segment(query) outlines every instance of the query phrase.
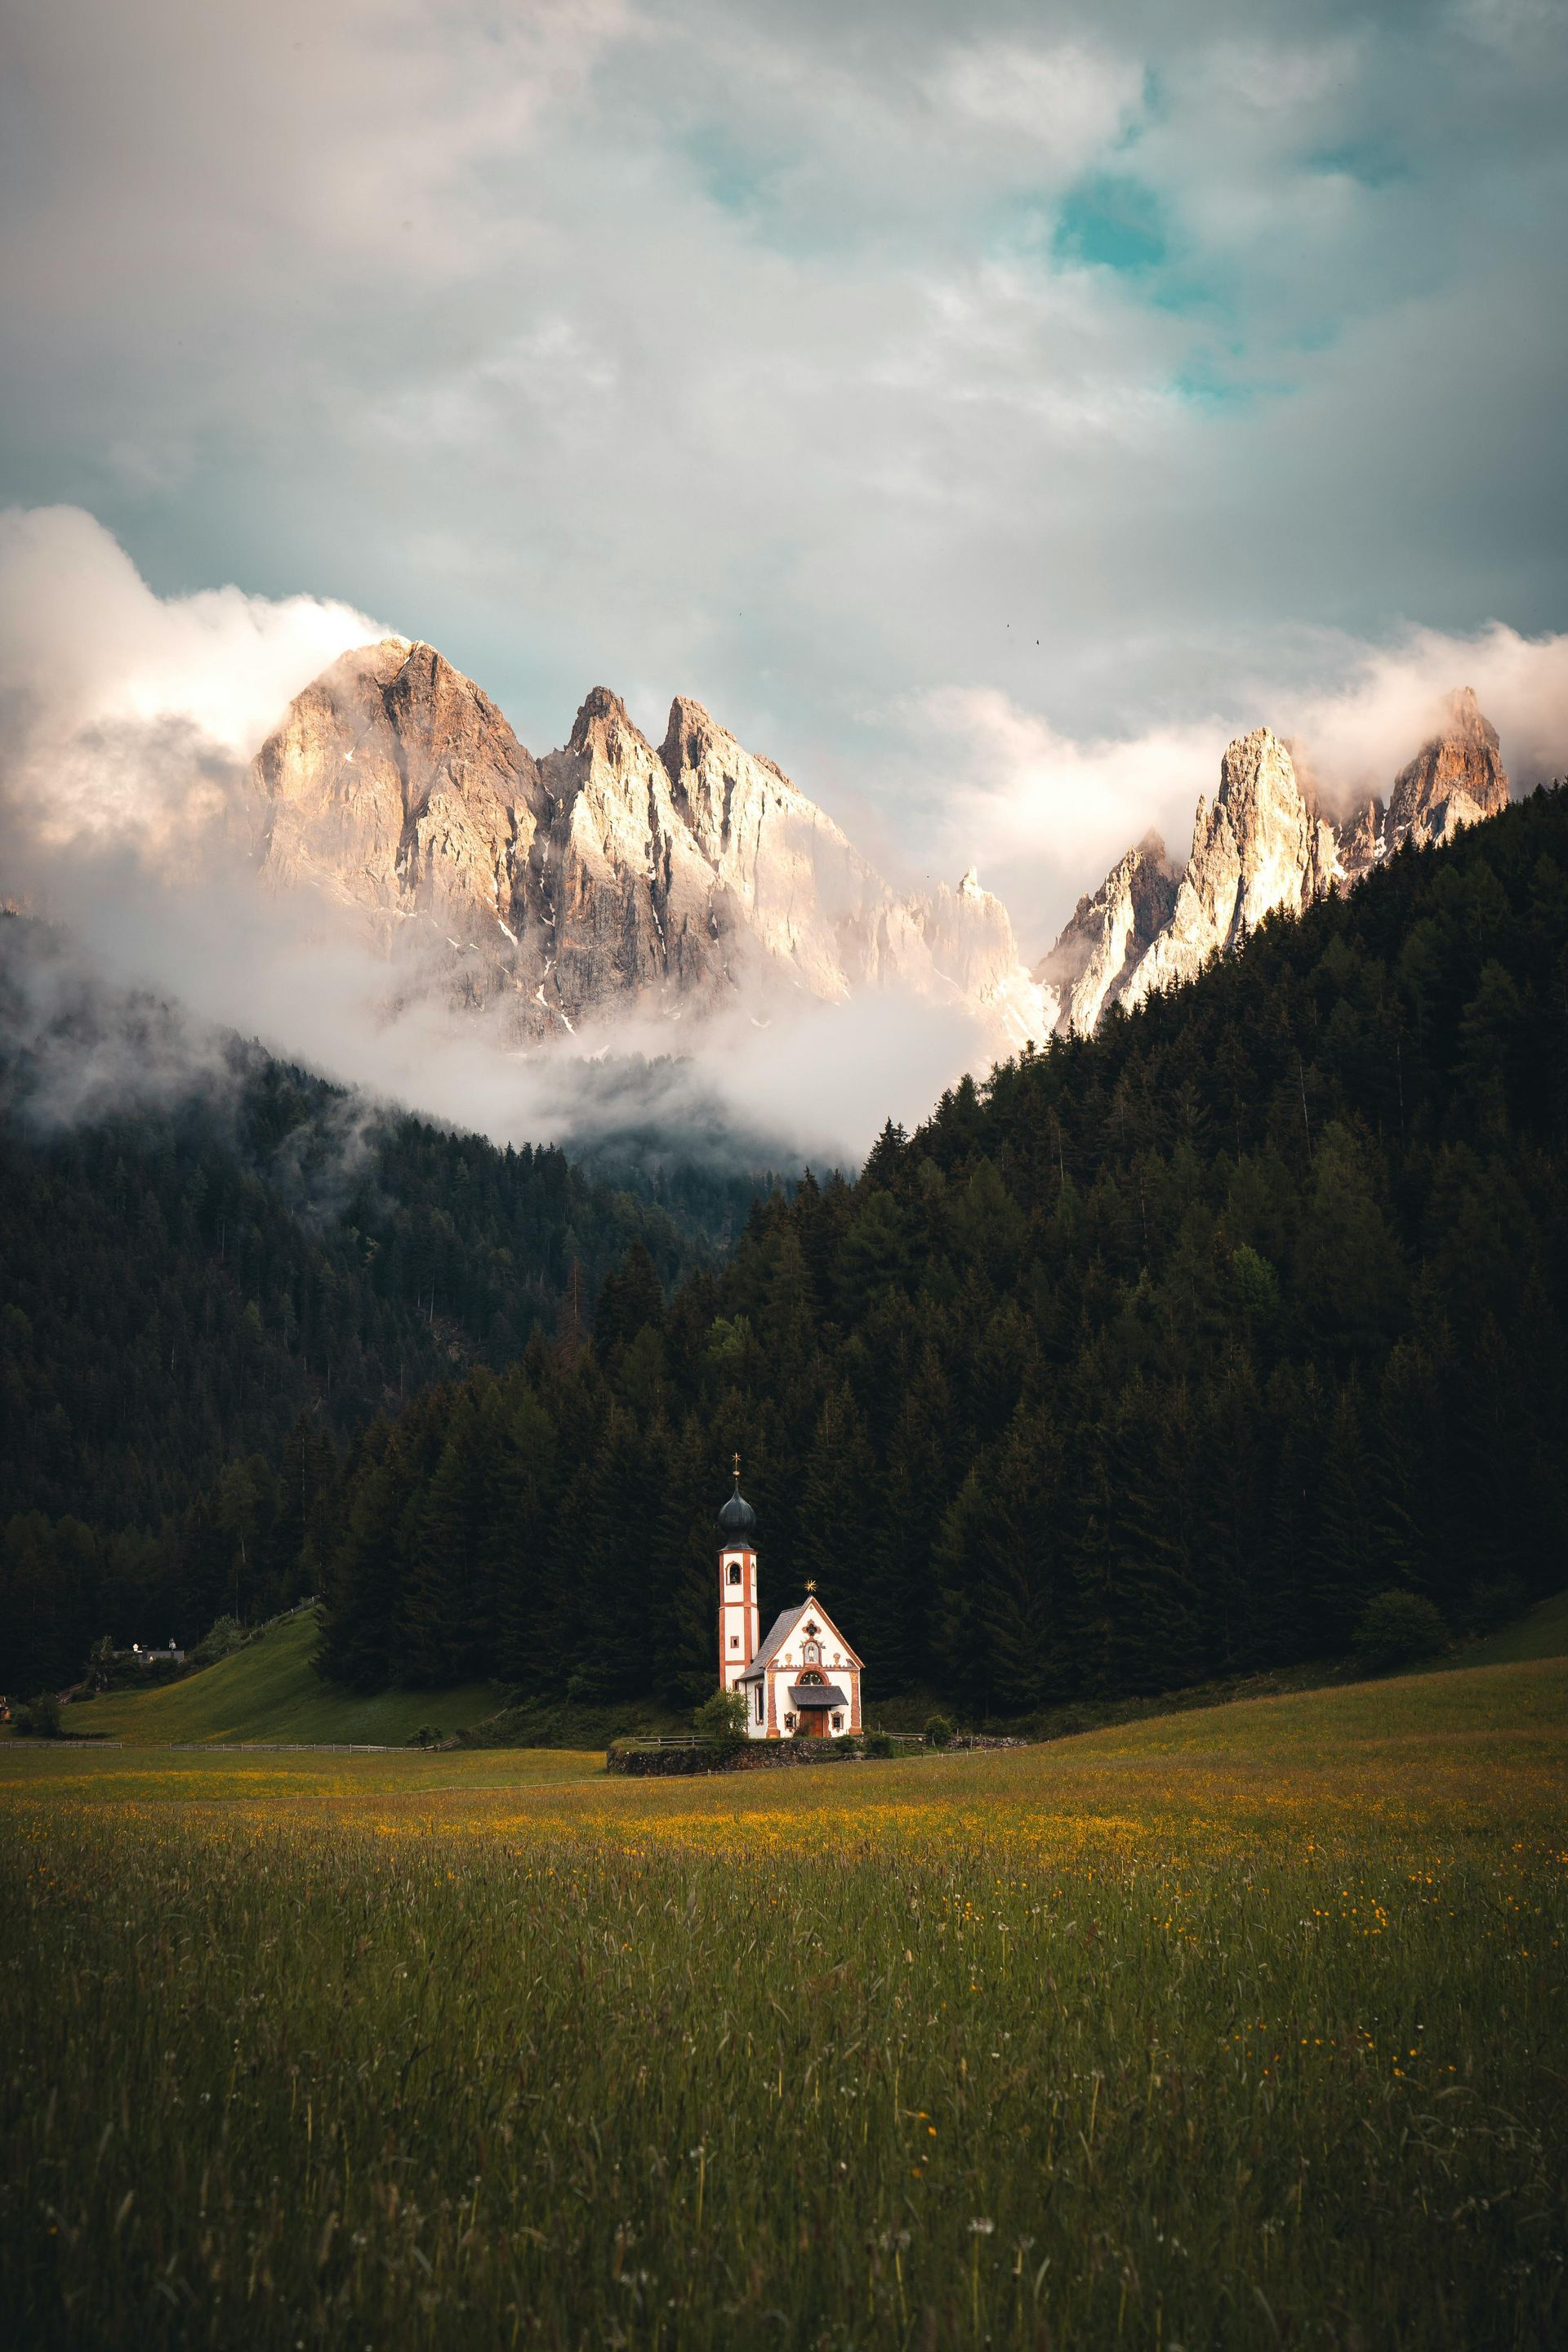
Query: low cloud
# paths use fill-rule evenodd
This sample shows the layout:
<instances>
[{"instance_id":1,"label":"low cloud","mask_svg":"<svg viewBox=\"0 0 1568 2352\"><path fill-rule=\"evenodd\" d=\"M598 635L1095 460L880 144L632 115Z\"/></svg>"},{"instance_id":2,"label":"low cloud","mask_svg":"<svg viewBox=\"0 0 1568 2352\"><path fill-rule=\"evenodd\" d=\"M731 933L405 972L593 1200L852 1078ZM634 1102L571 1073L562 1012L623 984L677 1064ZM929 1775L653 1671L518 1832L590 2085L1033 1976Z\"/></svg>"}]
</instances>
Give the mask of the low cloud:
<instances>
[{"instance_id":1,"label":"low cloud","mask_svg":"<svg viewBox=\"0 0 1568 2352\"><path fill-rule=\"evenodd\" d=\"M45 842L59 848L83 835L176 849L225 815L236 768L247 762L294 694L343 651L386 633L347 605L304 595L269 601L231 586L164 599L156 595L110 534L79 508L0 511L0 703L7 800Z\"/></svg>"}]
</instances>

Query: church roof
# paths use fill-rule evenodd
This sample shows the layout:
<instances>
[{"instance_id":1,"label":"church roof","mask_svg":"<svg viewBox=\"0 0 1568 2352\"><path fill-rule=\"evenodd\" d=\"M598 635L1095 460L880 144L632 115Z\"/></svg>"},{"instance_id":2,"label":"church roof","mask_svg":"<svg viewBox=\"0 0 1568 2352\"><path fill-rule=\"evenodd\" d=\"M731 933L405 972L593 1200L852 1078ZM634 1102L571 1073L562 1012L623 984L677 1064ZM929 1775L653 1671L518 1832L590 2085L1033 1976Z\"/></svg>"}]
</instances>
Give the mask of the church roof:
<instances>
[{"instance_id":1,"label":"church roof","mask_svg":"<svg viewBox=\"0 0 1568 2352\"><path fill-rule=\"evenodd\" d=\"M805 1604L802 1603L796 1608L785 1611L779 1615L744 1675L739 1678L742 1682L760 1677L763 1671L773 1660L788 1637L790 1632L805 1612Z\"/></svg>"},{"instance_id":2,"label":"church roof","mask_svg":"<svg viewBox=\"0 0 1568 2352\"><path fill-rule=\"evenodd\" d=\"M740 1494L739 1475L737 1470L733 1493L718 1512L718 1522L725 1548L754 1548L756 1513Z\"/></svg>"},{"instance_id":3,"label":"church roof","mask_svg":"<svg viewBox=\"0 0 1568 2352\"><path fill-rule=\"evenodd\" d=\"M774 1659L798 1624L810 1613L820 1618L825 1628L829 1630L851 1666L861 1666L863 1662L847 1643L816 1597L808 1594L805 1601L779 1615L745 1673L737 1679L742 1683L761 1678L763 1672Z\"/></svg>"},{"instance_id":4,"label":"church roof","mask_svg":"<svg viewBox=\"0 0 1568 2352\"><path fill-rule=\"evenodd\" d=\"M809 1709L844 1707L849 1704L845 1693L837 1685L797 1685L790 1686L789 1697L796 1706Z\"/></svg>"}]
</instances>

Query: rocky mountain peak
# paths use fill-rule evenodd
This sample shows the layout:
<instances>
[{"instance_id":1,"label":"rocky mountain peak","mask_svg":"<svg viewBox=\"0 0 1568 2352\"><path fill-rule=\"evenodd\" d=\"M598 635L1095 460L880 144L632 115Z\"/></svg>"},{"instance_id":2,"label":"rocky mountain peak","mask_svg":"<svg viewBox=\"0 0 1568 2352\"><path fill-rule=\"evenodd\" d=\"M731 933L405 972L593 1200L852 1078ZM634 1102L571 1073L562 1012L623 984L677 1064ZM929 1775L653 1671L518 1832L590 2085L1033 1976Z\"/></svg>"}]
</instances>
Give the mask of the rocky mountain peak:
<instances>
[{"instance_id":1,"label":"rocky mountain peak","mask_svg":"<svg viewBox=\"0 0 1568 2352\"><path fill-rule=\"evenodd\" d=\"M811 807L774 761L749 751L695 698L677 696L671 702L665 737L658 754L679 802L689 800L696 810L729 789L731 795L742 780Z\"/></svg>"},{"instance_id":2,"label":"rocky mountain peak","mask_svg":"<svg viewBox=\"0 0 1568 2352\"><path fill-rule=\"evenodd\" d=\"M630 741L646 748L646 740L636 727L622 698L607 687L596 686L589 691L578 711L565 749L573 754L597 751L614 760L619 756L624 742Z\"/></svg>"},{"instance_id":3,"label":"rocky mountain peak","mask_svg":"<svg viewBox=\"0 0 1568 2352\"><path fill-rule=\"evenodd\" d=\"M734 743L734 739L712 719L706 708L693 698L678 696L671 701L664 739L658 753L673 782L684 769L700 767L711 751Z\"/></svg>"},{"instance_id":4,"label":"rocky mountain peak","mask_svg":"<svg viewBox=\"0 0 1568 2352\"><path fill-rule=\"evenodd\" d=\"M1297 766L1291 749L1266 726L1237 738L1226 749L1214 802L1199 797L1188 866L1179 878L1172 874L1157 836L1149 836L1118 863L1100 890L1084 898L1035 978L1058 996L1057 1029L1090 1030L1109 1003L1134 1005L1151 992L1188 979L1272 912L1297 912L1332 887L1350 887L1408 837L1432 842L1502 808L1510 795L1496 734L1468 688L1447 697L1436 732L1395 780L1386 814L1380 800L1369 795L1332 823L1322 813L1310 768Z\"/></svg>"},{"instance_id":5,"label":"rocky mountain peak","mask_svg":"<svg viewBox=\"0 0 1568 2352\"><path fill-rule=\"evenodd\" d=\"M1500 812L1510 800L1510 783L1502 763L1499 735L1479 709L1473 689L1467 687L1448 694L1440 709L1438 728L1394 781L1384 825L1385 852L1391 852L1411 838L1420 845L1448 839L1462 827Z\"/></svg>"},{"instance_id":6,"label":"rocky mountain peak","mask_svg":"<svg viewBox=\"0 0 1568 2352\"><path fill-rule=\"evenodd\" d=\"M1289 748L1270 729L1263 726L1231 742L1222 759L1219 788L1205 828L1201 800L1194 835L1193 856L1204 855L1223 816L1238 848L1244 843L1260 850L1290 849L1310 821L1308 808Z\"/></svg>"},{"instance_id":7,"label":"rocky mountain peak","mask_svg":"<svg viewBox=\"0 0 1568 2352\"><path fill-rule=\"evenodd\" d=\"M1034 977L1053 1001L1052 1026L1088 1033L1098 1021L1105 1004L1121 992L1169 920L1175 899L1178 878L1171 867L1163 837L1152 829L1120 859L1098 891L1083 896L1052 950L1037 968Z\"/></svg>"},{"instance_id":8,"label":"rocky mountain peak","mask_svg":"<svg viewBox=\"0 0 1568 2352\"><path fill-rule=\"evenodd\" d=\"M531 841L542 804L536 766L489 698L426 644L394 636L346 653L299 695L252 764L259 859L264 874L277 883L306 881L370 910L422 915L460 938L477 922L492 937L508 898L504 870L521 837Z\"/></svg>"},{"instance_id":9,"label":"rocky mountain peak","mask_svg":"<svg viewBox=\"0 0 1568 2352\"><path fill-rule=\"evenodd\" d=\"M400 990L439 988L466 1004L500 998L510 1026L529 1036L576 1028L586 1016L643 1009L677 1021L755 991L779 987L832 1002L868 987L895 986L976 1013L995 1051L1047 1033L1044 1001L1021 964L1006 910L971 874L929 900L902 899L774 761L750 752L693 698L677 696L658 752L636 727L621 697L601 685L585 697L564 747L534 761L480 689L426 645L397 637L351 653L299 695L255 764L261 870L273 882L309 881L357 913L400 967Z\"/></svg>"},{"instance_id":10,"label":"rocky mountain peak","mask_svg":"<svg viewBox=\"0 0 1568 2352\"><path fill-rule=\"evenodd\" d=\"M1499 734L1480 710L1473 688L1467 686L1453 690L1446 697L1443 706L1443 723L1438 731L1438 740L1446 739L1461 742L1496 753L1500 749Z\"/></svg>"},{"instance_id":11,"label":"rocky mountain peak","mask_svg":"<svg viewBox=\"0 0 1568 2352\"><path fill-rule=\"evenodd\" d=\"M1188 866L1178 876L1154 832L1124 854L1032 974L1022 965L1009 914L973 868L925 896L899 898L830 819L770 760L749 751L694 698L676 697L657 752L611 688L596 686L582 703L566 746L536 762L479 688L426 643L395 635L348 651L299 695L252 764L258 866L273 884L309 883L361 920L401 968L400 991L440 988L467 1004L500 997L522 1034L575 1028L584 1017L641 1009L677 1020L778 985L829 1002L886 985L978 1015L994 1050L1095 1024L1106 1007L1186 978L1275 909L1297 910L1331 885L1347 885L1403 839L1436 840L1507 803L1497 737L1468 688L1448 698L1435 733L1396 780L1387 816L1371 801L1336 829L1321 815L1310 777L1268 727L1237 738L1225 751L1214 800L1199 799Z\"/></svg>"}]
</instances>

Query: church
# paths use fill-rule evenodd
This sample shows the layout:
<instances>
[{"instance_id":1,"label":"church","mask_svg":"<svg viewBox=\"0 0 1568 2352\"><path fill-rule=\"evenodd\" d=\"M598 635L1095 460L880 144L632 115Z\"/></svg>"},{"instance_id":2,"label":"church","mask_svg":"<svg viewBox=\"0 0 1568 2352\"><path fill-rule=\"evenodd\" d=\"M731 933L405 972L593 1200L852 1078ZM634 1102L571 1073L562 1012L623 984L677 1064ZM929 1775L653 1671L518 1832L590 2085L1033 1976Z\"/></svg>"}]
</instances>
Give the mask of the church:
<instances>
[{"instance_id":1,"label":"church","mask_svg":"<svg viewBox=\"0 0 1568 2352\"><path fill-rule=\"evenodd\" d=\"M760 1640L755 1512L740 1494L740 1458L736 1457L733 1493L720 1510L720 1661L721 1687L740 1693L746 1702L748 1736L754 1739L847 1737L861 1731L861 1662L821 1605L809 1580L805 1601L779 1614L764 1642Z\"/></svg>"}]
</instances>

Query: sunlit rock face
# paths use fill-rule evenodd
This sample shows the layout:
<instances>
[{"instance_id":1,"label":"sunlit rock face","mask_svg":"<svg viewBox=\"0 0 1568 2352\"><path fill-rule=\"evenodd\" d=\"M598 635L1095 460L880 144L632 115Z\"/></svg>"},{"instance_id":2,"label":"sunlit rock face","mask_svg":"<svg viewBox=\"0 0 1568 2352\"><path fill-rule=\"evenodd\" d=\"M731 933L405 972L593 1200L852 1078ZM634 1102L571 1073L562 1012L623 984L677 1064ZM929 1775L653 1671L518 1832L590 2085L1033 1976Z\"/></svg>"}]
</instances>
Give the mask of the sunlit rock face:
<instances>
[{"instance_id":1,"label":"sunlit rock face","mask_svg":"<svg viewBox=\"0 0 1568 2352\"><path fill-rule=\"evenodd\" d=\"M1169 921L1177 898L1178 877L1169 864L1163 838L1152 832L1121 859L1098 890L1082 898L1050 953L1037 966L1034 978L1053 1004L1052 1027L1087 1034L1094 1028L1108 1002L1120 1002L1129 981Z\"/></svg>"},{"instance_id":2,"label":"sunlit rock face","mask_svg":"<svg viewBox=\"0 0 1568 2352\"><path fill-rule=\"evenodd\" d=\"M1321 873L1318 826L1306 807L1289 751L1266 727L1231 743L1223 758L1219 788L1212 807L1199 800L1191 854L1168 921L1124 986L1121 1001L1133 1003L1153 990L1193 979L1215 951L1233 946L1240 936L1278 908L1297 913L1313 897Z\"/></svg>"},{"instance_id":3,"label":"sunlit rock face","mask_svg":"<svg viewBox=\"0 0 1568 2352\"><path fill-rule=\"evenodd\" d=\"M1394 781L1384 828L1386 854L1395 850L1409 837L1421 845L1449 839L1463 827L1500 813L1510 801L1510 781L1501 761L1498 733L1479 710L1473 689L1465 687L1447 697L1440 728Z\"/></svg>"},{"instance_id":4,"label":"sunlit rock face","mask_svg":"<svg viewBox=\"0 0 1568 2352\"><path fill-rule=\"evenodd\" d=\"M551 803L552 821L542 875L552 951L545 1002L558 1003L571 1024L618 1006L668 1013L710 1005L732 976L733 927L716 877L675 809L666 767L613 692L596 687L583 704L566 747L543 758L539 770Z\"/></svg>"},{"instance_id":5,"label":"sunlit rock face","mask_svg":"<svg viewBox=\"0 0 1568 2352\"><path fill-rule=\"evenodd\" d=\"M677 814L752 945L813 996L839 999L866 982L921 978L919 936L886 885L827 815L800 792L773 761L748 752L693 699L676 698L659 755Z\"/></svg>"},{"instance_id":6,"label":"sunlit rock face","mask_svg":"<svg viewBox=\"0 0 1568 2352\"><path fill-rule=\"evenodd\" d=\"M627 1015L692 1021L744 999L763 1008L780 992L832 1003L882 987L962 1010L973 1020L980 1060L1060 1033L1092 1031L1110 1004L1131 1008L1150 992L1187 980L1272 912L1298 912L1331 886L1347 887L1405 842L1438 842L1508 803L1497 736L1467 688L1448 698L1439 730L1395 780L1386 811L1375 798L1329 823L1282 741L1264 727L1227 747L1214 803L1199 802L1188 866L1178 875L1155 835L1124 854L1031 974L1024 966L1007 909L969 871L955 887L900 898L827 816L773 761L748 751L696 701L678 697L657 751L607 688L589 693L564 747L535 761L484 693L428 646L392 637L346 654L298 697L252 765L258 864L276 886L310 885L346 910L391 955L402 994L430 988L469 1004L500 1000L516 1033L537 1037Z\"/></svg>"},{"instance_id":7,"label":"sunlit rock face","mask_svg":"<svg viewBox=\"0 0 1568 2352\"><path fill-rule=\"evenodd\" d=\"M1226 751L1215 802L1199 801L1189 862L1179 878L1171 874L1158 836L1149 836L1119 862L1100 889L1083 899L1034 978L1057 997L1057 1030L1090 1032L1110 1003L1131 1008L1151 992L1192 979L1214 952L1227 949L1272 912L1297 913L1332 887L1348 887L1410 839L1419 845L1440 841L1508 805L1510 786L1500 757L1499 740L1468 688L1447 698L1440 728L1394 781L1388 805L1371 796L1331 823L1299 775L1290 751L1266 727L1237 740Z\"/></svg>"},{"instance_id":8,"label":"sunlit rock face","mask_svg":"<svg viewBox=\"0 0 1568 2352\"><path fill-rule=\"evenodd\" d=\"M395 638L347 653L299 695L254 761L264 866L278 881L313 880L332 895L399 915L421 909L468 929L470 917L483 914L494 932L498 917L510 915L545 806L537 768L492 703L429 646Z\"/></svg>"},{"instance_id":9,"label":"sunlit rock face","mask_svg":"<svg viewBox=\"0 0 1568 2352\"><path fill-rule=\"evenodd\" d=\"M431 985L468 1003L500 998L522 1034L576 1030L586 1021L634 1013L678 1021L779 990L832 1002L868 988L894 988L971 1013L986 1052L1001 1053L1048 1032L1050 1011L1023 966L1005 909L973 877L922 899L899 898L830 819L772 761L749 752L694 700L677 698L657 751L611 690L596 687L583 704L566 746L534 761L480 689L429 647L394 638L348 654L300 695L253 764L261 871L277 885L309 883L354 911L401 965L400 988Z\"/></svg>"}]
</instances>

